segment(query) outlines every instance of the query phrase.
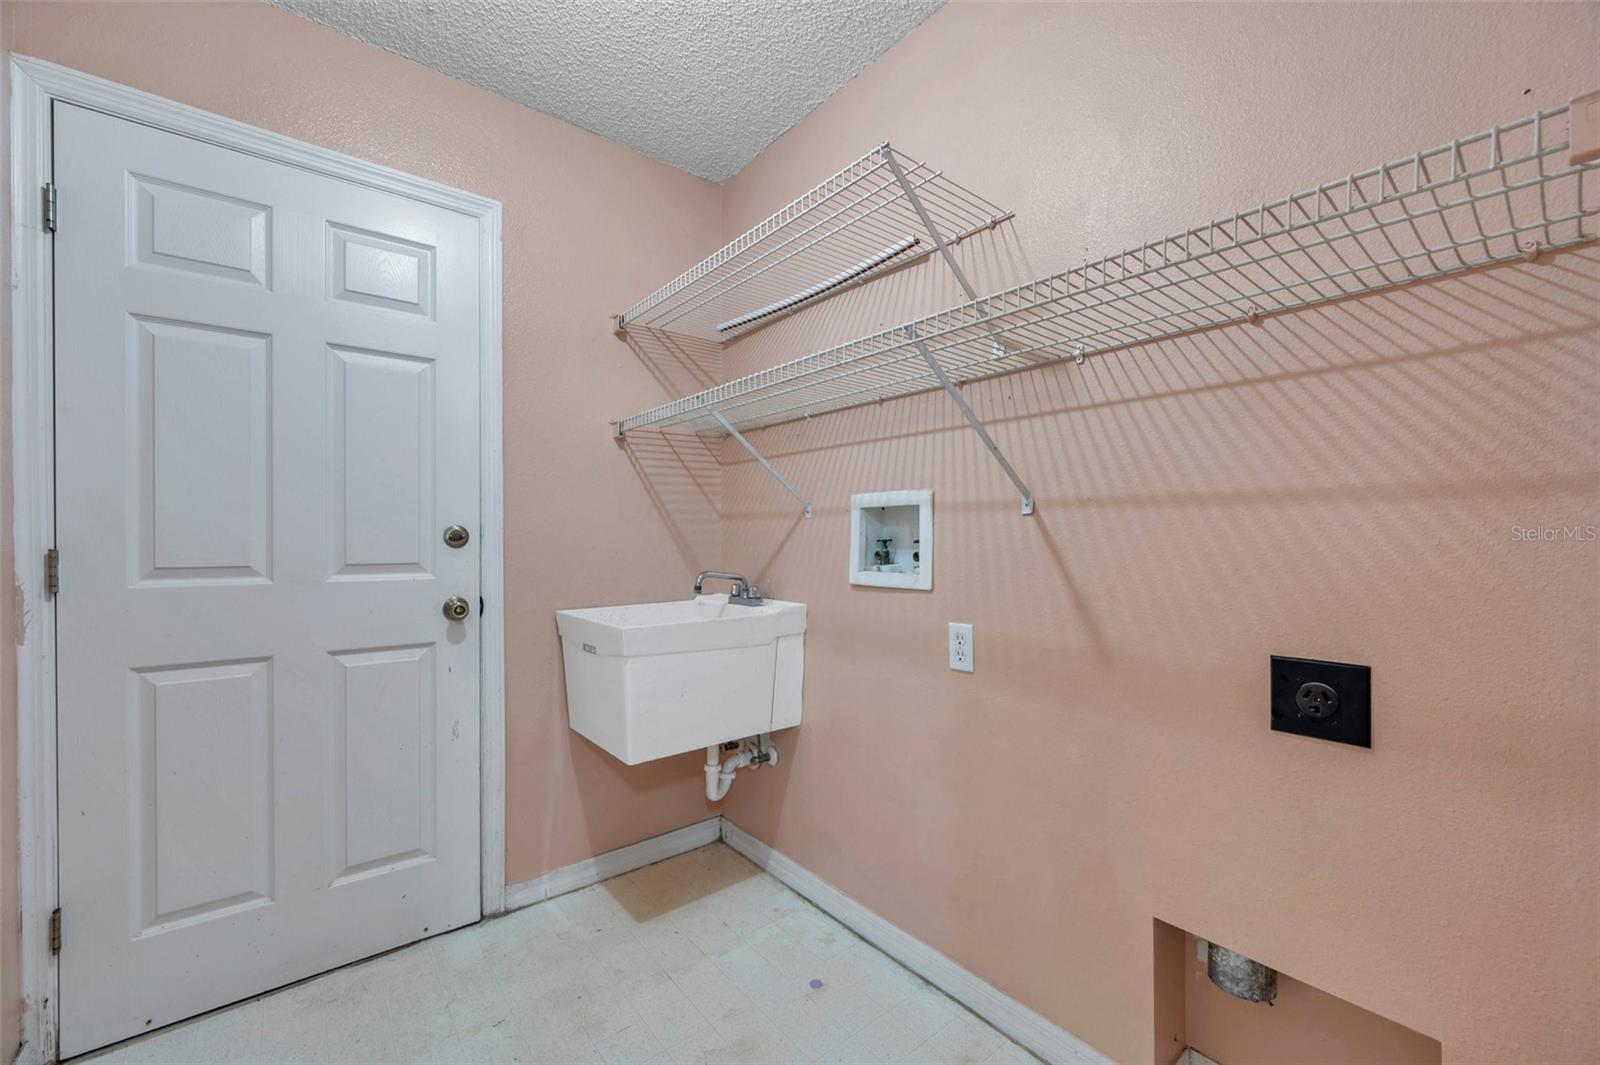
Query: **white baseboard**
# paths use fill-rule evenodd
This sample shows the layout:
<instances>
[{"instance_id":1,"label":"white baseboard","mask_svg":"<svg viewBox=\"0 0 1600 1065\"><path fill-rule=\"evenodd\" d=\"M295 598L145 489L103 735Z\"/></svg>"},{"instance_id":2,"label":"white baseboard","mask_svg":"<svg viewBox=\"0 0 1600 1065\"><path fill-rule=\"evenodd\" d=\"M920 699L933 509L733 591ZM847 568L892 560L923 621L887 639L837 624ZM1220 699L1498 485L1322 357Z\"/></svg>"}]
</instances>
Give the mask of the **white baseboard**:
<instances>
[{"instance_id":1,"label":"white baseboard","mask_svg":"<svg viewBox=\"0 0 1600 1065\"><path fill-rule=\"evenodd\" d=\"M870 910L835 887L723 818L721 822L722 837L729 845L880 950L971 1010L986 1022L1052 1065L1113 1065L1112 1059L999 990L961 965ZM1192 1065L1205 1065L1204 1059L1195 1058Z\"/></svg>"},{"instance_id":2,"label":"white baseboard","mask_svg":"<svg viewBox=\"0 0 1600 1065\"><path fill-rule=\"evenodd\" d=\"M721 817L713 817L702 821L553 870L537 878L507 887L505 897L505 912L518 909L586 887L714 842L720 838Z\"/></svg>"},{"instance_id":3,"label":"white baseboard","mask_svg":"<svg viewBox=\"0 0 1600 1065\"><path fill-rule=\"evenodd\" d=\"M1192 1047L1187 1047L1174 1065L1218 1065L1218 1063L1207 1057Z\"/></svg>"}]
</instances>

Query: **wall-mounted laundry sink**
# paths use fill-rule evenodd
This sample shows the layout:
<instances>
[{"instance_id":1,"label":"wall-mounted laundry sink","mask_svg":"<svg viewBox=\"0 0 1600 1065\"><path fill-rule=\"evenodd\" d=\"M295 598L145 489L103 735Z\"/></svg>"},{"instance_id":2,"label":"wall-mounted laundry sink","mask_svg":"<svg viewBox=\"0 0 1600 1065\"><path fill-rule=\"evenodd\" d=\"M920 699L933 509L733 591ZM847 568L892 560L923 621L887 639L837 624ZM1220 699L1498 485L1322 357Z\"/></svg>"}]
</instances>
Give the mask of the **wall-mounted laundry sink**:
<instances>
[{"instance_id":1,"label":"wall-mounted laundry sink","mask_svg":"<svg viewBox=\"0 0 1600 1065\"><path fill-rule=\"evenodd\" d=\"M681 601L558 611L571 728L629 765L798 725L800 721L806 605L769 598L759 605L739 605L720 593Z\"/></svg>"}]
</instances>

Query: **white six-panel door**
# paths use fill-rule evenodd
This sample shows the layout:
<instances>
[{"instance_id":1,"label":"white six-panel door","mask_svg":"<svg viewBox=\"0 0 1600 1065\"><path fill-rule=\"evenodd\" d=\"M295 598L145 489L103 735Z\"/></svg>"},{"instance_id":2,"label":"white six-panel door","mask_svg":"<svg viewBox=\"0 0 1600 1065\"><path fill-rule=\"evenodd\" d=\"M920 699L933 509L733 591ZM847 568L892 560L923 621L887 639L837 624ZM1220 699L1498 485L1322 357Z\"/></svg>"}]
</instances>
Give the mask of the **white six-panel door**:
<instances>
[{"instance_id":1,"label":"white six-panel door","mask_svg":"<svg viewBox=\"0 0 1600 1065\"><path fill-rule=\"evenodd\" d=\"M57 537L63 568L58 602L59 862L63 939L60 973L61 1055L67 1057L479 917L478 236L475 219L76 107L55 104L54 171L63 213L55 238ZM452 595L467 599L472 616L450 622L441 608ZM442 532L455 523L470 530L466 547L447 547Z\"/></svg>"}]
</instances>

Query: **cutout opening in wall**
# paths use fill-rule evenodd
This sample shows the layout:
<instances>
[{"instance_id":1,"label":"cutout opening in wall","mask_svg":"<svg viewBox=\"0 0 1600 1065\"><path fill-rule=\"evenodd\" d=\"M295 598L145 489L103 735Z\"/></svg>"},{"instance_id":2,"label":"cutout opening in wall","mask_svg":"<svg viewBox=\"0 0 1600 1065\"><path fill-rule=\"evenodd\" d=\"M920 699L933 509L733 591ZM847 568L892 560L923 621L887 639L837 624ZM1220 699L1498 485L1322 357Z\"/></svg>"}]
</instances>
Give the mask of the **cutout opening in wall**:
<instances>
[{"instance_id":1,"label":"cutout opening in wall","mask_svg":"<svg viewBox=\"0 0 1600 1065\"><path fill-rule=\"evenodd\" d=\"M1439 1041L1280 971L1276 973L1277 992L1270 1004L1243 1000L1217 986L1208 973L1209 942L1183 929L1154 920L1154 1057L1161 1064L1186 1062L1192 1065L1208 1061L1228 1065L1278 1065L1289 1060L1301 1065L1348 1065L1355 1062L1382 1062L1386 1065L1440 1065L1443 1047Z\"/></svg>"},{"instance_id":2,"label":"cutout opening in wall","mask_svg":"<svg viewBox=\"0 0 1600 1065\"><path fill-rule=\"evenodd\" d=\"M856 585L921 590L932 589L933 562L932 490L903 490L885 492L859 493L852 496L849 571L850 583Z\"/></svg>"}]
</instances>

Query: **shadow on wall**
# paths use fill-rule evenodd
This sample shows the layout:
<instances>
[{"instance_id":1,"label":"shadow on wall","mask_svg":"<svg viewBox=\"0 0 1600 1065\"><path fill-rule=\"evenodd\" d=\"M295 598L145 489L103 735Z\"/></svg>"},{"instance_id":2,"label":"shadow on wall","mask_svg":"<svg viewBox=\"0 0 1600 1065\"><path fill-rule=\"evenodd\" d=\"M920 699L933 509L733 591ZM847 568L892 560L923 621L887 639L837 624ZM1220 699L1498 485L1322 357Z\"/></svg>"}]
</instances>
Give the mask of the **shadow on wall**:
<instances>
[{"instance_id":1,"label":"shadow on wall","mask_svg":"<svg viewBox=\"0 0 1600 1065\"><path fill-rule=\"evenodd\" d=\"M633 326L619 336L661 386L664 396L670 399L701 390L717 383L721 371L722 345L716 342L677 334L656 328Z\"/></svg>"},{"instance_id":2,"label":"shadow on wall","mask_svg":"<svg viewBox=\"0 0 1600 1065\"><path fill-rule=\"evenodd\" d=\"M1533 279L1576 287L1594 284L1591 272L1564 253L1521 275L1491 267L1460 279L1486 297L1467 301L1446 295L1436 282L1409 291L1429 305L1419 317L1397 292L1357 297L1270 320L1261 327L1273 340L1235 325L1095 356L1081 368L1056 364L964 386L965 394L986 423L1005 436L1001 443L1036 492L1071 476L1065 498L1083 504L1082 480L1108 463L1081 449L1064 456L1056 438L1133 449L1150 440L1191 453L1226 432L1226 421L1202 421L1190 405L1166 404L1151 424L1157 401L1237 390L1270 389L1271 419L1239 402L1233 405L1263 435L1287 435L1298 450L1348 447L1356 441L1339 439L1342 406L1385 407L1403 433L1410 403L1363 379L1360 373L1455 355L1489 354L1500 347L1495 335L1516 337L1510 343L1527 344L1583 330L1585 322L1560 320L1559 305L1538 299ZM657 331L633 330L625 340L674 397L704 387L725 367L728 378L902 322L918 314L955 304L962 297L944 264L931 260L835 297L748 335L726 348ZM767 478L743 451L728 445L707 462L708 437L638 432L628 435L629 457L680 545L707 541L725 497L773 500L774 511L739 515L763 523L756 535L768 559L793 529L776 518L790 503L780 490L747 492L748 482ZM835 415L820 422L797 422L759 432L760 448L808 492L793 459L876 442L910 468L891 485L924 484L947 448L921 438L967 434L946 396L930 393ZM1028 276L1031 267L1009 224L957 248L962 264L982 292ZM1292 501L1295 489L1261 492L1245 480L1222 488L1233 505ZM1542 304L1558 313L1529 330L1494 329ZM889 484L880 476L864 479L854 470L829 470L860 491ZM1041 524L1049 564L1071 582L1060 548ZM1195 499L1221 500L1208 478L1184 478ZM848 500L836 494L812 500L824 511L842 511ZM1154 454L1152 473L1186 465ZM1484 483L1476 473L1456 490L1479 492ZM1093 426L1064 424L1067 416L1095 415ZM1461 323L1455 336L1441 336L1441 320ZM1158 502L1151 496L1120 501L1129 506ZM982 470L986 485L1000 482L997 471ZM1362 468L1362 455L1350 454L1351 471ZM1419 374L1405 369L1400 375L1421 386ZM975 451L956 442L964 462ZM1318 486L1297 493L1305 498L1323 490ZM1028 423L1005 434L1007 422ZM1341 379L1319 387L1315 378ZM1350 302L1368 309L1348 313Z\"/></svg>"},{"instance_id":3,"label":"shadow on wall","mask_svg":"<svg viewBox=\"0 0 1600 1065\"><path fill-rule=\"evenodd\" d=\"M1404 511L1415 505L1592 486L1596 458L1585 448L1592 409L1583 359L1551 356L1550 345L1578 344L1595 323L1572 308L1600 285L1600 259L1592 252L1569 252L1530 268L1490 267L1444 283L1357 297L1268 320L1260 326L1234 325L1094 356L1081 367L1057 364L965 385L963 391L1056 523L1094 512L1121 511L1136 536L1139 511L1173 505L1238 511L1301 504L1316 509L1385 501ZM826 487L813 502L824 516L847 516L850 491L954 481L975 489L938 498L943 543L948 520L1015 512L1008 485L942 393L932 392L755 432L751 439L804 490ZM793 529L791 501L742 450L723 446L723 499L742 501L723 516L738 521L751 549L770 559ZM1196 536L1194 564L1211 536L1254 538L1287 535L1308 544L1325 529L1326 511L1299 529L1273 530L1251 521ZM1048 525L1017 519L1038 537L1032 550L1070 580L1065 558ZM1038 559L996 558L998 572L1029 573ZM1372 421L1374 412L1388 440L1356 435L1345 427ZM1553 431L1537 441L1502 429L1532 422ZM1529 467L1553 471L1530 487ZM1397 552L1408 530L1397 529Z\"/></svg>"},{"instance_id":4,"label":"shadow on wall","mask_svg":"<svg viewBox=\"0 0 1600 1065\"><path fill-rule=\"evenodd\" d=\"M721 555L721 519L722 467L715 438L689 433L637 429L619 440L618 447L625 453L689 572L697 570L697 561Z\"/></svg>"},{"instance_id":5,"label":"shadow on wall","mask_svg":"<svg viewBox=\"0 0 1600 1065\"><path fill-rule=\"evenodd\" d=\"M715 557L721 548L720 504L721 472L711 439L692 434L649 430L634 432L618 440L688 570L696 570L698 560ZM660 385L664 401L710 387L721 375L722 346L715 342L637 326L617 336ZM616 411L618 417L634 412Z\"/></svg>"}]
</instances>

